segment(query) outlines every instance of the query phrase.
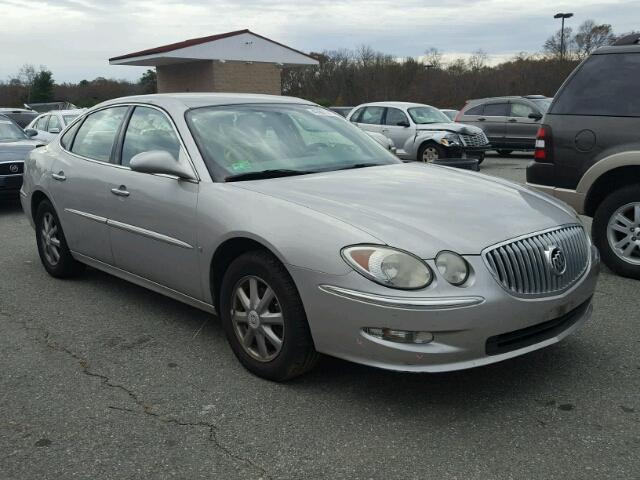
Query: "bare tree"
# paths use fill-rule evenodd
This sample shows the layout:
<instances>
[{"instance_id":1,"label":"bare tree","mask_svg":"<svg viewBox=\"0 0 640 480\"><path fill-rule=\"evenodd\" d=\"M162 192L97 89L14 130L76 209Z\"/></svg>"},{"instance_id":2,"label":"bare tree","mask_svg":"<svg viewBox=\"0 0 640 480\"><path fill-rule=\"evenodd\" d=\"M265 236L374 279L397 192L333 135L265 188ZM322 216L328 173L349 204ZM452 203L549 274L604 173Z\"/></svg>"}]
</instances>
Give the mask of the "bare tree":
<instances>
[{"instance_id":1,"label":"bare tree","mask_svg":"<svg viewBox=\"0 0 640 480\"><path fill-rule=\"evenodd\" d=\"M574 38L575 47L578 58L583 58L587 56L594 50L599 47L612 44L615 38L611 24L597 24L592 20L586 20L579 26Z\"/></svg>"},{"instance_id":2,"label":"bare tree","mask_svg":"<svg viewBox=\"0 0 640 480\"><path fill-rule=\"evenodd\" d=\"M481 49L477 49L467 61L469 68L473 71L480 70L486 66L488 60L488 56L486 52Z\"/></svg>"},{"instance_id":3,"label":"bare tree","mask_svg":"<svg viewBox=\"0 0 640 480\"><path fill-rule=\"evenodd\" d=\"M434 47L429 47L424 53L424 60L425 64L429 66L430 68L439 69L443 68L444 64L443 59L443 55L442 51Z\"/></svg>"},{"instance_id":4,"label":"bare tree","mask_svg":"<svg viewBox=\"0 0 640 480\"><path fill-rule=\"evenodd\" d=\"M548 55L552 57L559 57L563 56L561 51L562 45L562 29L560 29L546 40L543 46L543 51ZM575 39L571 27L564 27L564 58L567 59L575 57L576 46L575 45Z\"/></svg>"}]
</instances>

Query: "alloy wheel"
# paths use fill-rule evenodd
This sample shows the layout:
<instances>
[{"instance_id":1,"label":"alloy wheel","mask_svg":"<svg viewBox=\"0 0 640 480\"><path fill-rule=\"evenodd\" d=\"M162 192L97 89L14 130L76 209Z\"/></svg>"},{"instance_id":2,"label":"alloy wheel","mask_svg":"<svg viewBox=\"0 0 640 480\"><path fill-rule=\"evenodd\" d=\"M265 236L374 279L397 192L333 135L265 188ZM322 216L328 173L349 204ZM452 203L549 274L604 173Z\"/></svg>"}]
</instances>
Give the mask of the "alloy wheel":
<instances>
[{"instance_id":1,"label":"alloy wheel","mask_svg":"<svg viewBox=\"0 0 640 480\"><path fill-rule=\"evenodd\" d=\"M640 202L632 202L618 208L609 219L607 230L607 236L609 245L614 253L625 262L640 266Z\"/></svg>"},{"instance_id":2,"label":"alloy wheel","mask_svg":"<svg viewBox=\"0 0 640 480\"><path fill-rule=\"evenodd\" d=\"M268 362L277 357L282 348L285 333L282 309L274 290L261 278L254 276L248 276L241 279L235 286L233 295L231 317L234 332L245 352L255 359L262 362Z\"/></svg>"},{"instance_id":3,"label":"alloy wheel","mask_svg":"<svg viewBox=\"0 0 640 480\"><path fill-rule=\"evenodd\" d=\"M58 226L55 217L50 212L46 212L43 217L41 232L41 240L44 254L48 263L53 266L57 265L60 260L60 249L61 245Z\"/></svg>"},{"instance_id":4,"label":"alloy wheel","mask_svg":"<svg viewBox=\"0 0 640 480\"><path fill-rule=\"evenodd\" d=\"M437 149L432 146L428 146L424 149L422 157L422 161L426 163L431 163L438 159L439 157L439 153Z\"/></svg>"}]
</instances>

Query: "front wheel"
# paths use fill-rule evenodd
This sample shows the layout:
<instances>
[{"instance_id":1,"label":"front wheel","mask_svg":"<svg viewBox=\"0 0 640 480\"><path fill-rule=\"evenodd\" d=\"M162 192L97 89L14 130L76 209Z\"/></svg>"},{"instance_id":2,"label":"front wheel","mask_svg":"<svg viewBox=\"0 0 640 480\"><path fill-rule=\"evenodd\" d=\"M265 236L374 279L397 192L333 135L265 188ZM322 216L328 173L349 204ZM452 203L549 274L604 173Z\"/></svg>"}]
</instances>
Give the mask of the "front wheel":
<instances>
[{"instance_id":1,"label":"front wheel","mask_svg":"<svg viewBox=\"0 0 640 480\"><path fill-rule=\"evenodd\" d=\"M443 147L437 144L433 143L428 143L420 148L418 155L418 160L427 163L432 163L436 160L442 159L447 157L446 152Z\"/></svg>"},{"instance_id":2,"label":"front wheel","mask_svg":"<svg viewBox=\"0 0 640 480\"><path fill-rule=\"evenodd\" d=\"M281 263L270 252L254 251L242 255L232 262L223 278L220 296L220 314L225 333L234 353L245 368L260 377L276 381L284 381L303 374L314 366L319 356L315 350L308 325L304 307L292 279Z\"/></svg>"},{"instance_id":3,"label":"front wheel","mask_svg":"<svg viewBox=\"0 0 640 480\"><path fill-rule=\"evenodd\" d=\"M619 275L636 279L640 279L640 185L631 185L616 191L607 196L597 209L593 220L592 231L594 242L600 251L604 263L613 271Z\"/></svg>"},{"instance_id":4,"label":"front wheel","mask_svg":"<svg viewBox=\"0 0 640 480\"><path fill-rule=\"evenodd\" d=\"M58 217L51 203L47 200L44 200L38 205L35 219L36 237L38 250L41 261L47 272L52 276L58 278L69 278L77 275L84 270L85 265L75 260L72 255L68 247L64 233Z\"/></svg>"}]
</instances>

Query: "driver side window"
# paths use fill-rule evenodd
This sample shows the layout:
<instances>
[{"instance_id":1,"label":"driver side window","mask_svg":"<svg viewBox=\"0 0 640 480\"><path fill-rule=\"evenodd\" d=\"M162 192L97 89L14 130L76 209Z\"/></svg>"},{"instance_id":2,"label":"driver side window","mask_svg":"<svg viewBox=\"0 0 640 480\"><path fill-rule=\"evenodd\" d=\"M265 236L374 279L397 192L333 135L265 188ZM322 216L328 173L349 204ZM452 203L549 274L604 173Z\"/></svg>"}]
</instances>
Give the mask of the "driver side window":
<instances>
[{"instance_id":1,"label":"driver side window","mask_svg":"<svg viewBox=\"0 0 640 480\"><path fill-rule=\"evenodd\" d=\"M140 153L154 150L165 151L169 153L177 160L179 156L181 145L172 125L163 113L153 108L137 106L135 109L129 121L124 139L121 160L122 166L129 166L132 157Z\"/></svg>"},{"instance_id":2,"label":"driver side window","mask_svg":"<svg viewBox=\"0 0 640 480\"><path fill-rule=\"evenodd\" d=\"M394 108L387 108L386 119L385 124L392 126L397 126L401 123L410 124L405 114L401 110Z\"/></svg>"}]
</instances>

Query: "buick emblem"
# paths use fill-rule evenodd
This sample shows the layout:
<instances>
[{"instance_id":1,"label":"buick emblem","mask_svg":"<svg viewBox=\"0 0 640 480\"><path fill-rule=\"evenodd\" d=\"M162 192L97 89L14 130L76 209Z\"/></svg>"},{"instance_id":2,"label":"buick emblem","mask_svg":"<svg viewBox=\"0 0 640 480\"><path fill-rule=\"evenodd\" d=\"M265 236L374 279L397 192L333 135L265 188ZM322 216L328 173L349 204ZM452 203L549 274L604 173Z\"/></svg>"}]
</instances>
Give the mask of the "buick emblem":
<instances>
[{"instance_id":1,"label":"buick emblem","mask_svg":"<svg viewBox=\"0 0 640 480\"><path fill-rule=\"evenodd\" d=\"M548 247L545 251L546 259L551 271L554 275L559 276L565 273L567 267L567 263L565 255L563 251L557 246L553 245Z\"/></svg>"},{"instance_id":2,"label":"buick emblem","mask_svg":"<svg viewBox=\"0 0 640 480\"><path fill-rule=\"evenodd\" d=\"M13 164L9 166L9 168L10 172L15 173L17 173L19 170L19 168L17 164Z\"/></svg>"}]
</instances>

